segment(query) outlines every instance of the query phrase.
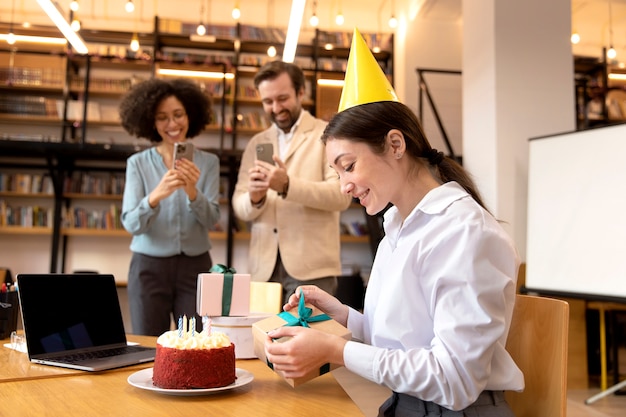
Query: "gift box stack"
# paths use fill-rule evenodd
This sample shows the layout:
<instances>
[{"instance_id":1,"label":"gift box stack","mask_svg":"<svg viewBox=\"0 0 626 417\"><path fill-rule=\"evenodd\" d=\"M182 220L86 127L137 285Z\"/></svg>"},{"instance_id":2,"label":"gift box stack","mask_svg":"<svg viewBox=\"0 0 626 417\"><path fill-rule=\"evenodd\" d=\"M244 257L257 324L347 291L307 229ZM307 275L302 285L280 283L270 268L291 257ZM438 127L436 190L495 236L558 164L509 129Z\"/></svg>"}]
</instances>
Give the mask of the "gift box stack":
<instances>
[{"instance_id":1,"label":"gift box stack","mask_svg":"<svg viewBox=\"0 0 626 417\"><path fill-rule=\"evenodd\" d=\"M198 275L197 294L197 313L201 316L210 318L211 328L226 334L235 346L235 355L237 359L243 359L256 358L254 351L251 326L254 322L266 318L269 314L250 312L250 274L238 274L234 269L218 264L213 267L209 273L202 273Z\"/></svg>"}]
</instances>

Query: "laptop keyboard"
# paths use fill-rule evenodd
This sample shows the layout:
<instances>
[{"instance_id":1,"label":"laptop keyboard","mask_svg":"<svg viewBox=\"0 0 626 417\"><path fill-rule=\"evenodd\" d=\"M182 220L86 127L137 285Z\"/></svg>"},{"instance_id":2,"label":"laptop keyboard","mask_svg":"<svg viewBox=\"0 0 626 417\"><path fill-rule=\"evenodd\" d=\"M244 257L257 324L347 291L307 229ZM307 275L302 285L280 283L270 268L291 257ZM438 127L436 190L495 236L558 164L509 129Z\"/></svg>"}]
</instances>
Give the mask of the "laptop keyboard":
<instances>
[{"instance_id":1,"label":"laptop keyboard","mask_svg":"<svg viewBox=\"0 0 626 417\"><path fill-rule=\"evenodd\" d=\"M55 361L73 364L87 360L103 358L138 352L151 349L143 346L132 345L130 346L120 347L103 350L74 354L70 354L58 357L55 358Z\"/></svg>"}]
</instances>

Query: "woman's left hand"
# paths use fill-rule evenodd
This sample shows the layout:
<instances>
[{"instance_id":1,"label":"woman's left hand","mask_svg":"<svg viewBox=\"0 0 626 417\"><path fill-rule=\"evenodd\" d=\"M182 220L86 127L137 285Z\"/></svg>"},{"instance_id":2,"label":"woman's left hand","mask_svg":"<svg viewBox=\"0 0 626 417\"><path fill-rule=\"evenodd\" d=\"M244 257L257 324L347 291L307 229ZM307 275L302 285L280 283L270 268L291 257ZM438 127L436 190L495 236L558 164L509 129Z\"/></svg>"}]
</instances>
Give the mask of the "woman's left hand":
<instances>
[{"instance_id":1,"label":"woman's left hand","mask_svg":"<svg viewBox=\"0 0 626 417\"><path fill-rule=\"evenodd\" d=\"M197 195L196 185L200 175L200 171L196 165L192 162L184 158L175 161L175 169L179 176L184 182L184 189L190 200L190 201L194 201Z\"/></svg>"},{"instance_id":2,"label":"woman's left hand","mask_svg":"<svg viewBox=\"0 0 626 417\"><path fill-rule=\"evenodd\" d=\"M282 371L287 378L296 378L301 377L327 363L343 365L343 348L348 341L338 336L329 334L312 328L284 326L269 332L265 345L267 360L272 363L274 369Z\"/></svg>"}]
</instances>

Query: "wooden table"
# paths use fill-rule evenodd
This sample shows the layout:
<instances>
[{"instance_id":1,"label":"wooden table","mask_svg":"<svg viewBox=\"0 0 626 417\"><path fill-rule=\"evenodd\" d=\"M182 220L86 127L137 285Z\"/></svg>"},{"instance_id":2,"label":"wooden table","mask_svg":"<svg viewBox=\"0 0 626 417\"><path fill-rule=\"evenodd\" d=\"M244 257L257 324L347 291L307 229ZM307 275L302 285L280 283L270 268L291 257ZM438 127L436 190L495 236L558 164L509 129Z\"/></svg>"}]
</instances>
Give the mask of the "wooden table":
<instances>
[{"instance_id":1,"label":"wooden table","mask_svg":"<svg viewBox=\"0 0 626 417\"><path fill-rule=\"evenodd\" d=\"M152 364L142 365L96 373L69 370L30 363L24 354L2 347L0 355L0 415L14 416L78 416L82 417L99 416L131 416L135 417L152 416L184 417L199 416L287 416L291 417L324 415L341 416L363 416L362 412L345 392L331 374L326 374L296 388L292 388L258 359L238 360L236 366L252 373L255 377L252 382L236 389L199 396L173 396L134 387L127 382L128 376ZM154 344L155 338L132 337L128 339L144 342L150 340Z\"/></svg>"}]
</instances>

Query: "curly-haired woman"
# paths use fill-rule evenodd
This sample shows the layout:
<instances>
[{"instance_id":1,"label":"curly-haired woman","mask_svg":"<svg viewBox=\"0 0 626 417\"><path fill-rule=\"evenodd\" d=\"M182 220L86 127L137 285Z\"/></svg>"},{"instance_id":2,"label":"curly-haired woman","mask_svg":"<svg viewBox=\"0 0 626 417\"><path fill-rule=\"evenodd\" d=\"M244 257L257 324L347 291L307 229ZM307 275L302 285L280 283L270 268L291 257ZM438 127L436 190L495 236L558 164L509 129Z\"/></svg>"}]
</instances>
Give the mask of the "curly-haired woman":
<instances>
[{"instance_id":1,"label":"curly-haired woman","mask_svg":"<svg viewBox=\"0 0 626 417\"><path fill-rule=\"evenodd\" d=\"M129 157L127 162L121 224L133 235L130 247L132 254L128 279L128 293L133 334L158 335L170 329L171 319L184 315L191 317L196 315L196 290L198 273L208 271L212 265L208 231L220 218L219 201L219 159L214 155L195 148L192 159L174 159L175 143L185 143L199 134L210 120L210 99L194 82L181 79L168 80L152 79L134 86L122 100L119 110L122 125L129 134L150 140L154 145Z\"/></svg>"}]
</instances>

